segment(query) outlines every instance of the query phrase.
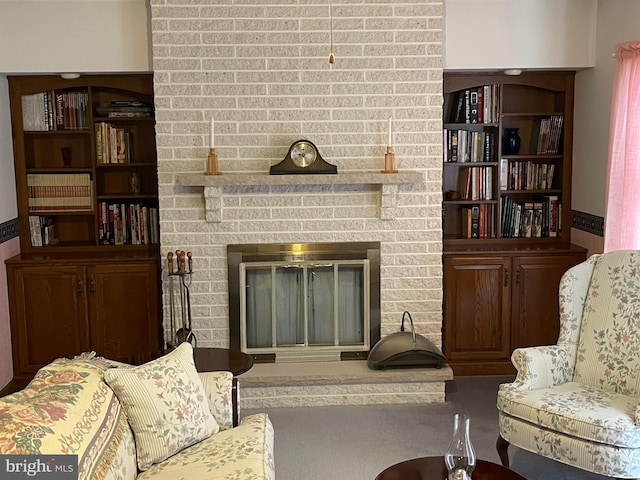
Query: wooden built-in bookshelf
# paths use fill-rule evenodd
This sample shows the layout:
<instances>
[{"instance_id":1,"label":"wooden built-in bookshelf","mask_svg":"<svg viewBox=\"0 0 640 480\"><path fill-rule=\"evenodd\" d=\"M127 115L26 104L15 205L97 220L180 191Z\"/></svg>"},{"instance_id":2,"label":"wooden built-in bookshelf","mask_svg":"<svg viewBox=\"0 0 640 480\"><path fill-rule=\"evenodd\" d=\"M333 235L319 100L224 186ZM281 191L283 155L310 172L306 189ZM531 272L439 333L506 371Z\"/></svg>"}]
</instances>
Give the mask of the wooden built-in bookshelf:
<instances>
[{"instance_id":1,"label":"wooden built-in bookshelf","mask_svg":"<svg viewBox=\"0 0 640 480\"><path fill-rule=\"evenodd\" d=\"M154 252L158 251L158 192L154 121L152 75L82 75L79 79L65 80L58 76L10 76L9 80L20 231L33 233L21 236L21 253L47 252L64 250L91 251L102 249ZM52 231L48 242L38 241L46 224ZM83 188L77 188L69 179L84 179ZM43 227L41 232L33 231L39 223ZM37 189L32 183L37 180L41 183ZM34 199L37 191L45 193Z\"/></svg>"},{"instance_id":2,"label":"wooden built-in bookshelf","mask_svg":"<svg viewBox=\"0 0 640 480\"><path fill-rule=\"evenodd\" d=\"M157 166L152 74L84 74L75 79L65 79L57 75L8 76L9 87L20 244L20 254L6 261L11 322L14 380L15 386L23 386L39 368L57 357L71 357L89 350L108 358L130 361L137 358L150 358L162 348L161 295L161 276L159 244Z\"/></svg>"},{"instance_id":3,"label":"wooden built-in bookshelf","mask_svg":"<svg viewBox=\"0 0 640 480\"><path fill-rule=\"evenodd\" d=\"M565 270L585 259L586 250L571 244L571 190L574 71L544 71L512 76L494 72L445 73L443 88L443 205L444 323L443 350L456 374L498 374L515 372L509 358L514 348L556 342L558 333L558 284ZM509 151L504 138L508 129L517 129L520 140L519 151Z\"/></svg>"},{"instance_id":4,"label":"wooden built-in bookshelf","mask_svg":"<svg viewBox=\"0 0 640 480\"><path fill-rule=\"evenodd\" d=\"M443 172L443 221L445 245L465 244L469 242L500 243L570 244L572 135L573 119L573 72L526 72L520 76L509 76L498 74L445 74L444 88L445 94L443 118L444 125L443 140L444 155ZM517 153L506 152L503 145L505 130L518 129L520 148ZM479 108L482 113L470 113Z\"/></svg>"}]
</instances>

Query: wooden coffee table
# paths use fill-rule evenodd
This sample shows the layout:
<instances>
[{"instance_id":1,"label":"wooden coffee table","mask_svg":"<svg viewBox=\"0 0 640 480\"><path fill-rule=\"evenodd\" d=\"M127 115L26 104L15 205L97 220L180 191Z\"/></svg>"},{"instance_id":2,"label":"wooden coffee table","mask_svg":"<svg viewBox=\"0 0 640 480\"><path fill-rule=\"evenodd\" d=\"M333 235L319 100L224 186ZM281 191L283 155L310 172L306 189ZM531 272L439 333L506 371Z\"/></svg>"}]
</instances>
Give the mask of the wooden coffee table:
<instances>
[{"instance_id":1,"label":"wooden coffee table","mask_svg":"<svg viewBox=\"0 0 640 480\"><path fill-rule=\"evenodd\" d=\"M443 457L423 457L405 461L389 467L380 473L375 480L446 480L447 476L447 471ZM472 480L526 480L525 478L513 471L500 465L490 462L481 460L477 460L477 464L472 474Z\"/></svg>"}]
</instances>

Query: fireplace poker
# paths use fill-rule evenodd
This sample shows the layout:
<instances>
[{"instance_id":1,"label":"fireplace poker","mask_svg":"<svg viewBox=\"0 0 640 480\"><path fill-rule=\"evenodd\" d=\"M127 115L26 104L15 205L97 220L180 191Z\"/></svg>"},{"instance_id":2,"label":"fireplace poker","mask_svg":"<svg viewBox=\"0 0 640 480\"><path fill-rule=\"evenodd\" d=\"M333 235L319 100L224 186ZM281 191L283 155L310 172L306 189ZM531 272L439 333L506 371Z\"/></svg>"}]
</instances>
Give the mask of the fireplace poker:
<instances>
[{"instance_id":1,"label":"fireplace poker","mask_svg":"<svg viewBox=\"0 0 640 480\"><path fill-rule=\"evenodd\" d=\"M171 339L168 343L167 347L171 347L175 346L176 341L175 336L176 332L175 327L175 311L174 294L173 277L174 273L173 266L173 252L168 252L167 256L168 268L169 292L170 323Z\"/></svg>"},{"instance_id":2,"label":"fireplace poker","mask_svg":"<svg viewBox=\"0 0 640 480\"><path fill-rule=\"evenodd\" d=\"M194 348L197 342L194 334L192 328L191 306L190 297L190 286L192 281L193 261L192 256L192 252L187 252L188 263L189 285L185 286L186 290L187 307L188 323L188 330L190 339L189 342L193 342Z\"/></svg>"},{"instance_id":3,"label":"fireplace poker","mask_svg":"<svg viewBox=\"0 0 640 480\"><path fill-rule=\"evenodd\" d=\"M177 331L178 343L186 341L188 334L186 327L186 312L185 289L184 274L185 276L185 263L184 258L185 252L181 250L176 250L178 271L178 275L180 276L180 295L181 317L182 320L180 329Z\"/></svg>"}]
</instances>

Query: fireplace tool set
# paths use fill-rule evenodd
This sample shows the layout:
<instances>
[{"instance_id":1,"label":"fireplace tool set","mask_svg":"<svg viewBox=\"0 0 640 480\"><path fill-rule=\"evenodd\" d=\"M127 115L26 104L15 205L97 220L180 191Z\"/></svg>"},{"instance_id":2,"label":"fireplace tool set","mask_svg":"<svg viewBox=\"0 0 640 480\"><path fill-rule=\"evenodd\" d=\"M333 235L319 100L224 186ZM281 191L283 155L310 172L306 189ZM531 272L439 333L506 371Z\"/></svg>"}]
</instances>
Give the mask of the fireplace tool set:
<instances>
[{"instance_id":1,"label":"fireplace tool set","mask_svg":"<svg viewBox=\"0 0 640 480\"><path fill-rule=\"evenodd\" d=\"M167 255L169 291L170 326L171 334L171 338L167 343L167 348L174 348L184 342L190 342L195 349L197 344L197 340L192 330L192 325L190 295L190 288L192 280L193 266L192 252L186 252L182 250L176 250L175 254L176 262L174 266L174 253L170 251ZM178 290L176 303L176 294L175 290ZM174 279L177 284L177 289L174 283ZM176 324L180 322L179 326Z\"/></svg>"}]
</instances>

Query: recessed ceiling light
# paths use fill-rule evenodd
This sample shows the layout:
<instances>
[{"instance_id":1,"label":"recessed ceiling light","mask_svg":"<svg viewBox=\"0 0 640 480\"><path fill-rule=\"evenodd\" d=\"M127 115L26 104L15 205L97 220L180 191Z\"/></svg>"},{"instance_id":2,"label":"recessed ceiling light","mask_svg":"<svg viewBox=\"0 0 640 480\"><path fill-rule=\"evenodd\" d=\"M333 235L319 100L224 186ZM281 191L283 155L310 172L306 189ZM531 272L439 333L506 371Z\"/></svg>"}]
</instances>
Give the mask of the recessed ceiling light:
<instances>
[{"instance_id":1,"label":"recessed ceiling light","mask_svg":"<svg viewBox=\"0 0 640 480\"><path fill-rule=\"evenodd\" d=\"M63 73L59 75L62 77L62 78L67 80L76 79L80 77L80 74L78 73Z\"/></svg>"},{"instance_id":2,"label":"recessed ceiling light","mask_svg":"<svg viewBox=\"0 0 640 480\"><path fill-rule=\"evenodd\" d=\"M522 69L505 69L504 72L505 75L516 76L521 75L522 73Z\"/></svg>"}]
</instances>

